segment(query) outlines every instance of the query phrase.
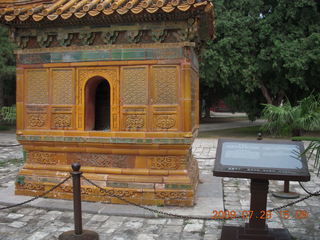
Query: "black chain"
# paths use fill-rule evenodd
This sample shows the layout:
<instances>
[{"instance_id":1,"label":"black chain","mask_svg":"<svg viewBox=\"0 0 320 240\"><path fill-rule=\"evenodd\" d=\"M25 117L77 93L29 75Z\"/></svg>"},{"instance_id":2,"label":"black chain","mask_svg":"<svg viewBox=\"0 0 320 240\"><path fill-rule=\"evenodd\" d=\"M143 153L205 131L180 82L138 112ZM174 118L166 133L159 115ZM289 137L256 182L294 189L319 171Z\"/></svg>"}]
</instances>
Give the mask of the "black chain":
<instances>
[{"instance_id":1,"label":"black chain","mask_svg":"<svg viewBox=\"0 0 320 240\"><path fill-rule=\"evenodd\" d=\"M12 144L8 145L0 145L0 147L12 147L21 146L21 144Z\"/></svg>"},{"instance_id":2,"label":"black chain","mask_svg":"<svg viewBox=\"0 0 320 240\"><path fill-rule=\"evenodd\" d=\"M60 186L70 179L72 177L70 176L68 177L61 182L45 192L38 196L32 198L26 201L22 202L21 203L9 206L0 208L0 210L3 210L12 208L20 206L26 204L35 200L39 198L43 197Z\"/></svg>"},{"instance_id":3,"label":"black chain","mask_svg":"<svg viewBox=\"0 0 320 240\"><path fill-rule=\"evenodd\" d=\"M315 193L317 192L313 193L312 193L303 186L301 182L299 182L299 184L304 191L308 194L310 195L319 196L320 194Z\"/></svg>"},{"instance_id":4,"label":"black chain","mask_svg":"<svg viewBox=\"0 0 320 240\"><path fill-rule=\"evenodd\" d=\"M187 219L208 220L221 220L226 221L224 220L242 219L246 217L242 216L239 216L227 218L221 218L205 217L194 217L182 215L175 214L162 211L137 204L112 193L112 191L109 191L99 186L84 176L82 176L85 180L94 186L98 188L104 192L109 196L111 197L115 197L127 203L135 206L149 211L157 214L164 215L177 218ZM297 200L289 203L280 207L278 207L268 210L268 212L271 212L278 211L281 209L288 207L305 200L311 197L320 195L320 191L317 191L317 192L310 194L307 196Z\"/></svg>"}]
</instances>

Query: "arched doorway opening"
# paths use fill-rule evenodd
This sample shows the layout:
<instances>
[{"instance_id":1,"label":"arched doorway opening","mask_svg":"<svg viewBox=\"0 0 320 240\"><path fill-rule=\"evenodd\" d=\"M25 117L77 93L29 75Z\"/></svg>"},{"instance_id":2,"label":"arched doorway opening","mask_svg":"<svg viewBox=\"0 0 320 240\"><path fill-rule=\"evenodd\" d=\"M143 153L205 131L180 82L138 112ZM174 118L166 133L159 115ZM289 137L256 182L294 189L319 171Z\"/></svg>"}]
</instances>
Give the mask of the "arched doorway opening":
<instances>
[{"instance_id":1,"label":"arched doorway opening","mask_svg":"<svg viewBox=\"0 0 320 240\"><path fill-rule=\"evenodd\" d=\"M85 89L85 130L105 131L110 130L110 86L107 80L101 77L92 77L87 83Z\"/></svg>"}]
</instances>

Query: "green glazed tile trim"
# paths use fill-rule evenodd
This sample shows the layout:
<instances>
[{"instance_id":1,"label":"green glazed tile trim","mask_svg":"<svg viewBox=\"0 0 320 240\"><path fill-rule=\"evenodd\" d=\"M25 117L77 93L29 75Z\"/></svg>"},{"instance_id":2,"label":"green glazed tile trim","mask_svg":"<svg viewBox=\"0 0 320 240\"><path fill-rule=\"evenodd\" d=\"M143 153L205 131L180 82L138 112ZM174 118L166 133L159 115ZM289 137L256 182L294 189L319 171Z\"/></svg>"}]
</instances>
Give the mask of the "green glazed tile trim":
<instances>
[{"instance_id":1,"label":"green glazed tile trim","mask_svg":"<svg viewBox=\"0 0 320 240\"><path fill-rule=\"evenodd\" d=\"M165 189L186 189L191 190L193 189L192 185L178 184L166 184L165 187Z\"/></svg>"},{"instance_id":2,"label":"green glazed tile trim","mask_svg":"<svg viewBox=\"0 0 320 240\"><path fill-rule=\"evenodd\" d=\"M190 138L185 138L187 139L181 138L147 138L143 139L139 138L118 138L112 137L114 138L98 137L69 137L53 136L47 137L49 136L40 136L26 135L20 136L22 135L18 136L17 135L17 139L23 141L35 141L40 142L38 141L49 142L67 142L86 143L84 142L91 143L110 143L133 144L192 144L194 139Z\"/></svg>"},{"instance_id":3,"label":"green glazed tile trim","mask_svg":"<svg viewBox=\"0 0 320 240\"><path fill-rule=\"evenodd\" d=\"M178 59L185 58L183 47L169 47L167 48L156 48L118 49L109 49L89 50L57 52L37 53L29 54L18 54L17 59L17 64L35 64L56 63L79 62L102 61L117 61L140 60L159 60Z\"/></svg>"}]
</instances>

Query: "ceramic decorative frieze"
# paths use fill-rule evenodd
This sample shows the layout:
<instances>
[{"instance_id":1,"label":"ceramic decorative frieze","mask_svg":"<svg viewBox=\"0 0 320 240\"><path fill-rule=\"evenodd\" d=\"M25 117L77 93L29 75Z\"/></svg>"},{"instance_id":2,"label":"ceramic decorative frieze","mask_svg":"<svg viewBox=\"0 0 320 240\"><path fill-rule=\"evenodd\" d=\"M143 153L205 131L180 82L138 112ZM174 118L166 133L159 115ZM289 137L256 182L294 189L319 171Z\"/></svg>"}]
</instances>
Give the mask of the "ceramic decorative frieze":
<instances>
[{"instance_id":1,"label":"ceramic decorative frieze","mask_svg":"<svg viewBox=\"0 0 320 240\"><path fill-rule=\"evenodd\" d=\"M68 30L70 31L55 29L47 30L38 30L27 32L20 30L14 34L17 36L15 40L20 49L32 49L54 47L61 46L59 47L82 46L98 45L102 43L107 44L128 44L126 45L145 43L162 43L166 42L171 43L175 43L193 41L196 39L196 32L192 27L187 29L181 29L181 23L164 28L162 25L155 28L141 26L133 28L129 26L122 28L106 28L100 29L98 28L94 31L83 31L82 29ZM36 38L37 45L32 44L33 38Z\"/></svg>"},{"instance_id":2,"label":"ceramic decorative frieze","mask_svg":"<svg viewBox=\"0 0 320 240\"><path fill-rule=\"evenodd\" d=\"M116 42L117 38L119 35L119 31L104 31L106 32L102 32L101 35L102 41L106 44L114 44Z\"/></svg>"},{"instance_id":3,"label":"ceramic decorative frieze","mask_svg":"<svg viewBox=\"0 0 320 240\"><path fill-rule=\"evenodd\" d=\"M54 165L58 163L57 158L55 158L55 153L51 152L44 152L36 151L32 151L28 153L28 161L34 163L41 164Z\"/></svg>"},{"instance_id":4,"label":"ceramic decorative frieze","mask_svg":"<svg viewBox=\"0 0 320 240\"><path fill-rule=\"evenodd\" d=\"M57 36L57 40L60 46L65 46L63 47L70 46L75 34L74 33L62 32L58 32Z\"/></svg>"},{"instance_id":5,"label":"ceramic decorative frieze","mask_svg":"<svg viewBox=\"0 0 320 240\"><path fill-rule=\"evenodd\" d=\"M185 167L185 162L183 157L177 156L159 156L155 157L152 157L151 160L151 169L164 169L173 170L178 169L181 167Z\"/></svg>"},{"instance_id":6,"label":"ceramic decorative frieze","mask_svg":"<svg viewBox=\"0 0 320 240\"><path fill-rule=\"evenodd\" d=\"M130 167L130 162L129 162L132 157L128 155L105 154L100 153L69 153L67 154L68 164L70 164L74 162L79 162L83 166L103 167L108 168L123 168Z\"/></svg>"},{"instance_id":7,"label":"ceramic decorative frieze","mask_svg":"<svg viewBox=\"0 0 320 240\"><path fill-rule=\"evenodd\" d=\"M164 42L168 35L168 30L164 29L156 29L152 31L152 40L155 42L159 42L157 43Z\"/></svg>"}]
</instances>

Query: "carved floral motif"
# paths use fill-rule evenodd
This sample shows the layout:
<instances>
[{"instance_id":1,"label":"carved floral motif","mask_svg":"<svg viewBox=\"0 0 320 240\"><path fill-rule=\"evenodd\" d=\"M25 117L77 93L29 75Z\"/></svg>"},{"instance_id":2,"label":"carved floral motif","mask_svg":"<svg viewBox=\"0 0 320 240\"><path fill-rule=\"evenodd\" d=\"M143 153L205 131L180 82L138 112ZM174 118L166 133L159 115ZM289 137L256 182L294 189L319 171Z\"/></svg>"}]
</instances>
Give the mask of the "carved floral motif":
<instances>
[{"instance_id":1,"label":"carved floral motif","mask_svg":"<svg viewBox=\"0 0 320 240\"><path fill-rule=\"evenodd\" d=\"M15 186L20 189L32 190L43 191L45 190L45 186L41 184L28 182L24 184L19 184Z\"/></svg>"},{"instance_id":2,"label":"carved floral motif","mask_svg":"<svg viewBox=\"0 0 320 240\"><path fill-rule=\"evenodd\" d=\"M53 117L53 127L58 128L71 127L72 123L72 115L70 114L54 114Z\"/></svg>"},{"instance_id":3,"label":"carved floral motif","mask_svg":"<svg viewBox=\"0 0 320 240\"><path fill-rule=\"evenodd\" d=\"M143 116L139 115L128 115L127 117L126 115L125 124L125 128L140 128L144 127L144 121Z\"/></svg>"},{"instance_id":4,"label":"carved floral motif","mask_svg":"<svg viewBox=\"0 0 320 240\"><path fill-rule=\"evenodd\" d=\"M27 123L28 127L32 127L33 128L37 127L41 127L45 126L46 120L46 114L28 114L27 121Z\"/></svg>"},{"instance_id":5,"label":"carved floral motif","mask_svg":"<svg viewBox=\"0 0 320 240\"><path fill-rule=\"evenodd\" d=\"M45 164L52 165L57 164L57 161L54 157L54 153L44 152L30 152L29 155L29 159L34 163Z\"/></svg>"},{"instance_id":6,"label":"carved floral motif","mask_svg":"<svg viewBox=\"0 0 320 240\"><path fill-rule=\"evenodd\" d=\"M178 169L180 161L181 160L177 157L173 156L164 156L162 157L156 157L152 158L151 164L151 168L154 169L168 169L173 170Z\"/></svg>"},{"instance_id":7,"label":"carved floral motif","mask_svg":"<svg viewBox=\"0 0 320 240\"><path fill-rule=\"evenodd\" d=\"M176 120L169 115L164 115L166 116L158 116L156 121L156 125L158 128L165 129L169 129L175 126Z\"/></svg>"},{"instance_id":8,"label":"carved floral motif","mask_svg":"<svg viewBox=\"0 0 320 240\"><path fill-rule=\"evenodd\" d=\"M187 195L186 192L173 192L163 191L159 191L161 192L156 192L155 194L157 198L166 199L179 199L186 198Z\"/></svg>"}]
</instances>

